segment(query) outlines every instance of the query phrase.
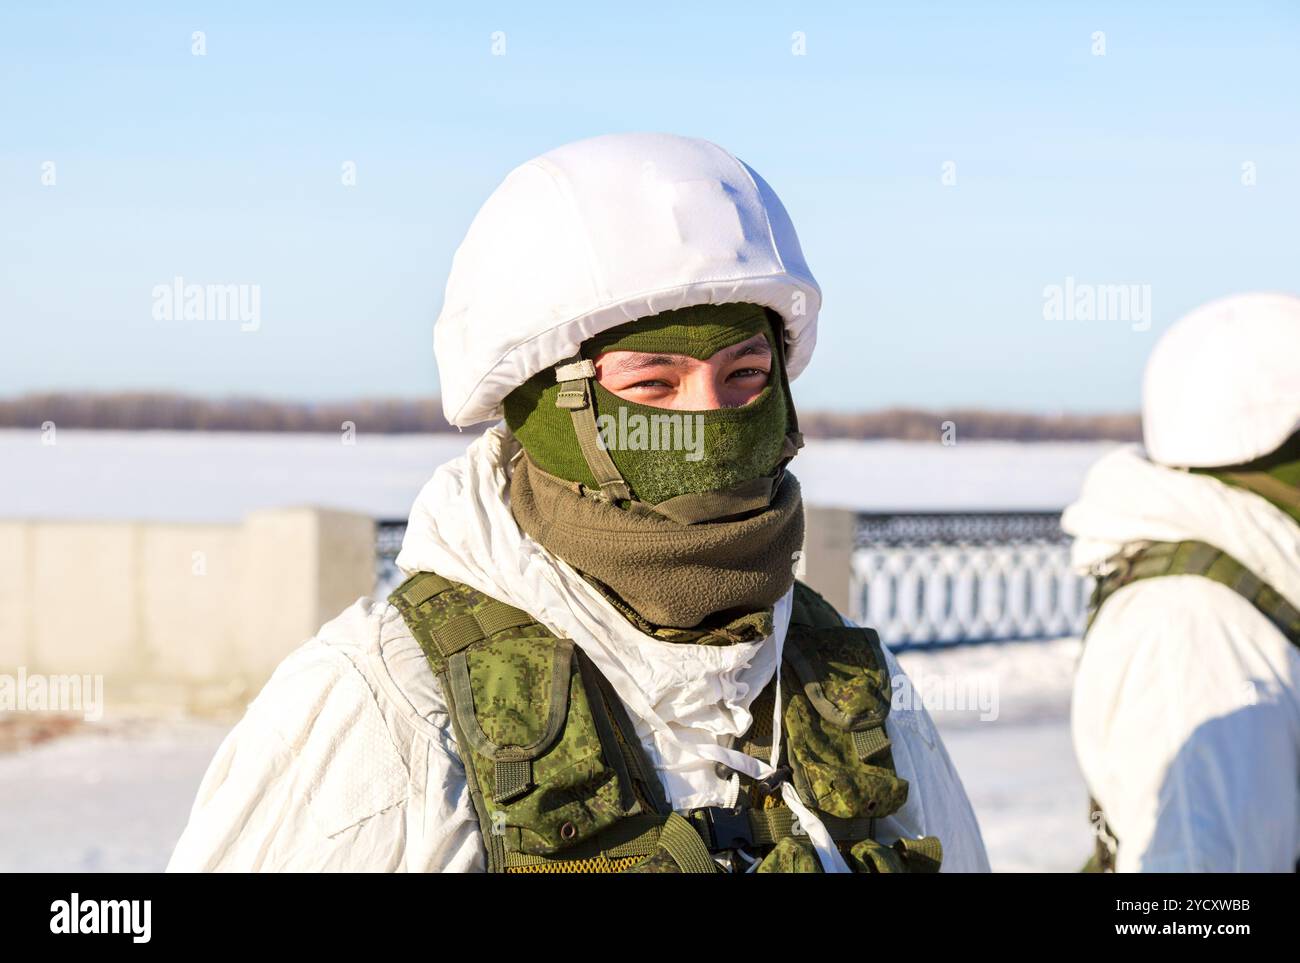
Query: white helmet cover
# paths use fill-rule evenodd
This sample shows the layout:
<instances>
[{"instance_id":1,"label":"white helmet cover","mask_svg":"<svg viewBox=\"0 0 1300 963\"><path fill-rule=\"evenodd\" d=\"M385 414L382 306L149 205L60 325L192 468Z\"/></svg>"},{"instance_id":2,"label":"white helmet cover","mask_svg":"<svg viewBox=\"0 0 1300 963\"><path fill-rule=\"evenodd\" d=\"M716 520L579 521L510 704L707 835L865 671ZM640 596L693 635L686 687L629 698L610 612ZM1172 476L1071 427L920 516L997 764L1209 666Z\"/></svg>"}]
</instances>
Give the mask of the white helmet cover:
<instances>
[{"instance_id":1,"label":"white helmet cover","mask_svg":"<svg viewBox=\"0 0 1300 963\"><path fill-rule=\"evenodd\" d=\"M1147 453L1155 462L1174 467L1216 467L1242 464L1277 450L1300 426L1300 298L1284 294L1252 293L1223 298L1198 308L1175 323L1159 340L1146 366L1143 391L1143 427Z\"/></svg>"},{"instance_id":2,"label":"white helmet cover","mask_svg":"<svg viewBox=\"0 0 1300 963\"><path fill-rule=\"evenodd\" d=\"M808 363L814 346L821 293L803 257L794 228L778 196L751 168L709 141L664 134L633 133L602 136L559 147L514 169L481 207L454 258L434 336L445 416L451 424L462 427L501 417L503 398L531 376L574 355L583 341L605 329L668 310L710 303L751 302L773 309L784 318L788 377L795 378Z\"/></svg>"}]
</instances>

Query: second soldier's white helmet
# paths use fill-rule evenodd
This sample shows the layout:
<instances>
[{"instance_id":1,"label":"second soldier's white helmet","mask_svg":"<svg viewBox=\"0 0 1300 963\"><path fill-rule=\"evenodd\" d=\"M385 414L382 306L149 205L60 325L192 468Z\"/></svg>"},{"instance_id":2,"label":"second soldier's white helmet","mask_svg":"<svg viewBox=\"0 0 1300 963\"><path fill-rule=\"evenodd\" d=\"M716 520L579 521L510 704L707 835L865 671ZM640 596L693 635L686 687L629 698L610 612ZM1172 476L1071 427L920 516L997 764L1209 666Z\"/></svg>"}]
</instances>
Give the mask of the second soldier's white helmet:
<instances>
[{"instance_id":1,"label":"second soldier's white helmet","mask_svg":"<svg viewBox=\"0 0 1300 963\"><path fill-rule=\"evenodd\" d=\"M1300 426L1300 297L1272 293L1250 293L1217 300L1194 310L1177 322L1160 338L1147 364L1143 390L1143 428L1147 454L1157 463L1177 467L1219 467L1243 464L1278 449Z\"/></svg>"}]
</instances>

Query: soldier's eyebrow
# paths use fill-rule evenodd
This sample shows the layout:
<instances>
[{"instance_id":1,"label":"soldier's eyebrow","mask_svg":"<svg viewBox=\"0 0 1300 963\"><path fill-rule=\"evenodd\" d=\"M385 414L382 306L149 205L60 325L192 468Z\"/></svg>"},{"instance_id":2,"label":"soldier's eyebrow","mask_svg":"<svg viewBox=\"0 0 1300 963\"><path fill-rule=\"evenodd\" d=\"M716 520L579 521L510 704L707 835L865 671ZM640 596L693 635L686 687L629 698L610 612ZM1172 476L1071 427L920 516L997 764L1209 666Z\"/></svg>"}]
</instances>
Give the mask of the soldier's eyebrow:
<instances>
[{"instance_id":1,"label":"soldier's eyebrow","mask_svg":"<svg viewBox=\"0 0 1300 963\"><path fill-rule=\"evenodd\" d=\"M771 347L765 337L757 336L758 340L752 340L746 343L733 347L730 351L727 360L734 361L752 355L767 357L772 353Z\"/></svg>"},{"instance_id":2,"label":"soldier's eyebrow","mask_svg":"<svg viewBox=\"0 0 1300 963\"><path fill-rule=\"evenodd\" d=\"M629 372L643 370L647 368L668 366L675 367L682 367L688 360L680 356L662 354L657 355L632 353L628 356L616 359L610 366L614 372Z\"/></svg>"}]
</instances>

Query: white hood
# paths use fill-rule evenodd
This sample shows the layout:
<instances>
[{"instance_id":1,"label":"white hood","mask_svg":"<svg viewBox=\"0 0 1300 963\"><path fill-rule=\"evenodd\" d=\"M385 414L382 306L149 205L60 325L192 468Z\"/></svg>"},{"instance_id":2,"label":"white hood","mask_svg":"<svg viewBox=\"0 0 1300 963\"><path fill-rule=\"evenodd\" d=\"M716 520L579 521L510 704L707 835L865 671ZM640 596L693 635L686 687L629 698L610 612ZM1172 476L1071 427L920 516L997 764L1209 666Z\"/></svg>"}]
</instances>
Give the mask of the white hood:
<instances>
[{"instance_id":1,"label":"white hood","mask_svg":"<svg viewBox=\"0 0 1300 963\"><path fill-rule=\"evenodd\" d=\"M709 141L663 134L633 133L598 137L563 146L517 167L485 202L455 255L434 337L445 414L451 425L466 426L501 417L501 402L508 393L536 373L573 355L582 341L603 330L658 312L703 304L745 301L771 308L785 319L788 376L795 379L811 358L822 294L804 259L792 224L777 195L751 168Z\"/></svg>"},{"instance_id":2,"label":"white hood","mask_svg":"<svg viewBox=\"0 0 1300 963\"><path fill-rule=\"evenodd\" d=\"M1136 445L1122 447L1099 460L1087 474L1080 499L1065 511L1061 526L1075 538L1071 557L1081 573L1094 571L1129 542L1202 540L1231 554L1300 608L1300 529L1286 514L1257 495L1228 486L1213 478L1155 464Z\"/></svg>"}]
</instances>

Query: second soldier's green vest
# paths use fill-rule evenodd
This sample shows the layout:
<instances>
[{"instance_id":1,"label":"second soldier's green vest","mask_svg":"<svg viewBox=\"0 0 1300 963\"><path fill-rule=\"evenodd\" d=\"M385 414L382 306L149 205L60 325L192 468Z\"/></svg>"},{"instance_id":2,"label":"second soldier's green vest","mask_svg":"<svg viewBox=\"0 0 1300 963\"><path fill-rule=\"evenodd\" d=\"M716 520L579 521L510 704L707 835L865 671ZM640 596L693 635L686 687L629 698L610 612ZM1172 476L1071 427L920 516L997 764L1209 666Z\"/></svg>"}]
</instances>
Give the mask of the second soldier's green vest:
<instances>
[{"instance_id":1,"label":"second soldier's green vest","mask_svg":"<svg viewBox=\"0 0 1300 963\"><path fill-rule=\"evenodd\" d=\"M742 776L741 806L672 811L619 698L578 646L552 633L526 613L433 573L419 573L397 588L388 600L398 608L441 683L482 833L489 871L513 873L632 872L720 872L715 854L726 854L738 871L756 864L759 872L820 871L819 862L774 782L759 783ZM802 800L817 813L855 872L937 871L943 853L934 836L883 845L874 839L877 820L896 812L907 799L908 785L895 771L885 723L890 707L890 680L876 632L845 626L831 605L798 582L782 665L783 737L778 777L791 779ZM756 722L735 748L765 760L770 758L775 679L751 707Z\"/></svg>"}]
</instances>

